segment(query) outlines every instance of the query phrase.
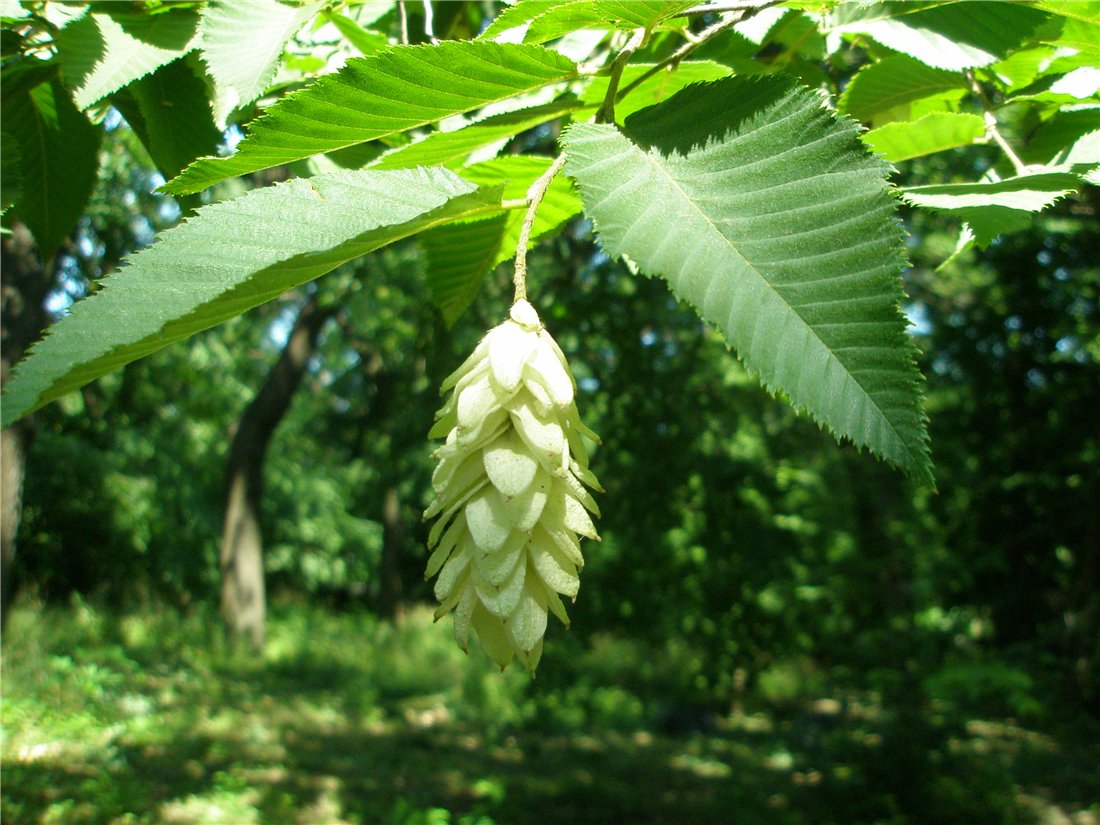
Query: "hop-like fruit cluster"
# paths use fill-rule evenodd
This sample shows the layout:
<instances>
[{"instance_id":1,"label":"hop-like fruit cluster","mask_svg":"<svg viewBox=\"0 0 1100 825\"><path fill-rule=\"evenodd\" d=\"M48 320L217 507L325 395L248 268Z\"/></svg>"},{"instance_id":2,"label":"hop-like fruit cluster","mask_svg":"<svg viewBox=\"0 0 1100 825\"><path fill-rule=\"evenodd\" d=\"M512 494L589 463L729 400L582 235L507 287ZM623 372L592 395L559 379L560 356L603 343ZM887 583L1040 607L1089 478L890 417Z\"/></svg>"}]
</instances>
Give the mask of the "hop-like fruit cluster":
<instances>
[{"instance_id":1,"label":"hop-like fruit cluster","mask_svg":"<svg viewBox=\"0 0 1100 825\"><path fill-rule=\"evenodd\" d=\"M528 301L520 300L511 308L510 319L489 331L466 361L443 384L440 392L454 391L439 412L429 437L446 437L446 443L433 454L439 462L433 476L434 499L424 517L440 516L430 532L428 546L433 549L425 577L439 574L434 591L441 604L436 613L437 619L455 609L455 638L465 651L471 626L486 652L503 670L515 655L532 672L541 656L548 609L568 625L569 619L559 594L575 598L579 585L578 571L583 565L578 535L599 540L589 512L599 516L598 507L585 485L603 491L588 465L588 456L581 435L599 441L579 418L575 402L575 382L563 354Z\"/></svg>"}]
</instances>

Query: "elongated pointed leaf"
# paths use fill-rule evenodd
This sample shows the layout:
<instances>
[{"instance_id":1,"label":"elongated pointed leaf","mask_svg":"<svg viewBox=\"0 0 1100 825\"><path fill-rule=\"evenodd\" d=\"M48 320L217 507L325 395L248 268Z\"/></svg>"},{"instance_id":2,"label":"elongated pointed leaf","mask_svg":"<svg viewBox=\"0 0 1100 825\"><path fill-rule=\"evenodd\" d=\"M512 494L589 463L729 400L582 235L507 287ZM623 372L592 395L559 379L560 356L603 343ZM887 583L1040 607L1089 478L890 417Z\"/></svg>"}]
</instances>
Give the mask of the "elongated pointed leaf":
<instances>
[{"instance_id":1,"label":"elongated pointed leaf","mask_svg":"<svg viewBox=\"0 0 1100 825\"><path fill-rule=\"evenodd\" d=\"M971 2L936 4L910 11L917 4L887 3L881 7L896 11L896 17L859 20L837 28L843 31L864 33L887 47L911 56L933 68L956 70L986 66L1005 57L1048 19L1047 13L1016 3L971 0Z\"/></svg>"},{"instance_id":2,"label":"elongated pointed leaf","mask_svg":"<svg viewBox=\"0 0 1100 825\"><path fill-rule=\"evenodd\" d=\"M646 273L659 275L706 320L721 330L743 360L774 391L782 391L838 437L846 437L918 477L931 481L931 470L920 400L920 378L899 306L902 295L899 274L904 261L901 232L884 179L889 167L863 149L855 122L832 117L813 92L776 78L749 80L734 78L687 88L666 102L628 118L626 134L609 125L575 124L562 136L568 155L566 170L576 181L605 248L614 256L627 255Z\"/></svg>"},{"instance_id":3,"label":"elongated pointed leaf","mask_svg":"<svg viewBox=\"0 0 1100 825\"><path fill-rule=\"evenodd\" d=\"M82 301L34 348L5 389L2 411L4 427L43 404L122 365L239 314L369 251L456 217L499 210L499 191L485 191L445 170L422 170L342 172L255 190L236 199L202 208L194 217L164 235L156 245L131 257L128 265L104 281L104 288Z\"/></svg>"},{"instance_id":4,"label":"elongated pointed leaf","mask_svg":"<svg viewBox=\"0 0 1100 825\"><path fill-rule=\"evenodd\" d=\"M112 9L109 13L93 12L69 24L57 34L57 44L66 83L74 92L74 98L79 108L85 108L188 53L196 47L198 16L190 10L180 10L152 15L126 12L121 9Z\"/></svg>"},{"instance_id":5,"label":"elongated pointed leaf","mask_svg":"<svg viewBox=\"0 0 1100 825\"><path fill-rule=\"evenodd\" d=\"M620 122L636 111L663 101L691 83L716 80L731 75L729 67L710 61L685 61L676 66L661 70L631 88L632 84L653 68L654 64L630 64L624 70L619 87L620 93L630 88L629 92L615 104L615 119ZM598 77L593 79L580 95L582 101L589 105L574 115L575 120L588 119L602 103L607 92L609 77Z\"/></svg>"},{"instance_id":6,"label":"elongated pointed leaf","mask_svg":"<svg viewBox=\"0 0 1100 825\"><path fill-rule=\"evenodd\" d=\"M481 35L482 39L493 39L513 28L528 26L523 39L527 43L543 43L580 29L611 29L652 28L662 21L681 13L697 3L691 0L522 0L514 6L505 9Z\"/></svg>"},{"instance_id":7,"label":"elongated pointed leaf","mask_svg":"<svg viewBox=\"0 0 1100 825\"><path fill-rule=\"evenodd\" d=\"M371 164L371 168L383 169L406 168L421 166L461 164L473 151L503 138L508 138L576 110L580 104L575 98L569 97L544 105L494 115L451 132L434 132L422 140L394 149Z\"/></svg>"},{"instance_id":8,"label":"elongated pointed leaf","mask_svg":"<svg viewBox=\"0 0 1100 825\"><path fill-rule=\"evenodd\" d=\"M964 90L968 81L962 73L931 68L912 58L902 55L893 55L862 69L852 80L839 100L838 108L842 112L869 123L875 115L895 108L904 104L957 89Z\"/></svg>"},{"instance_id":9,"label":"elongated pointed leaf","mask_svg":"<svg viewBox=\"0 0 1100 825\"><path fill-rule=\"evenodd\" d=\"M303 25L317 13L323 4L313 3L297 5L269 0L213 0L203 9L200 27L202 56L216 85L215 119L222 126L232 110L248 104L263 94L273 77L286 44Z\"/></svg>"},{"instance_id":10,"label":"elongated pointed leaf","mask_svg":"<svg viewBox=\"0 0 1100 825\"><path fill-rule=\"evenodd\" d=\"M11 209L31 231L43 259L48 259L74 227L88 201L95 183L99 162L98 152L102 134L75 105L69 92L57 77L56 65L25 65L5 72L0 109L0 120L17 145L21 168L20 192Z\"/></svg>"},{"instance_id":11,"label":"elongated pointed leaf","mask_svg":"<svg viewBox=\"0 0 1100 825\"><path fill-rule=\"evenodd\" d=\"M1079 187L1080 182L1077 175L1067 172L1039 172L992 182L935 185L911 187L903 191L903 198L913 205L951 214L967 222L973 232L977 246L984 248L1001 233L1019 231L1031 223L1031 213L1039 212Z\"/></svg>"},{"instance_id":12,"label":"elongated pointed leaf","mask_svg":"<svg viewBox=\"0 0 1100 825\"><path fill-rule=\"evenodd\" d=\"M890 162L897 162L971 144L986 133L983 119L975 115L937 112L928 114L915 121L891 123L866 133L862 137L864 142Z\"/></svg>"},{"instance_id":13,"label":"elongated pointed leaf","mask_svg":"<svg viewBox=\"0 0 1100 825\"><path fill-rule=\"evenodd\" d=\"M372 140L459 114L576 76L576 66L564 56L538 46L470 41L451 41L432 46L396 47L371 57L352 59L342 71L322 78L270 108L265 116L255 121L247 138L241 142L235 155L222 159L200 159L163 188L170 193L193 193L224 179Z\"/></svg>"}]
</instances>

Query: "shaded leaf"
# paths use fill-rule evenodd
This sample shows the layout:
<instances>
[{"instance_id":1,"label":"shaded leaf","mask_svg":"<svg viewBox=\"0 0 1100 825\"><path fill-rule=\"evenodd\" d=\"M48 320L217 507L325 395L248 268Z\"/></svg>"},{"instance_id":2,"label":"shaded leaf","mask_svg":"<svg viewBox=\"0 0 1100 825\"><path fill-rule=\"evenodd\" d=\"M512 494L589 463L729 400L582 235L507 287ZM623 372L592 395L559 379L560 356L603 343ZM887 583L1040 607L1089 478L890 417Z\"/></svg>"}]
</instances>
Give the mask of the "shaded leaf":
<instances>
[{"instance_id":1,"label":"shaded leaf","mask_svg":"<svg viewBox=\"0 0 1100 825\"><path fill-rule=\"evenodd\" d=\"M430 170L341 172L255 190L233 200L204 207L192 218L163 234L159 243L128 258L128 265L103 281L103 288L81 302L36 345L6 387L2 410L4 427L46 403L122 365L235 316L374 249L456 217L499 211L499 191L482 190L445 170Z\"/></svg>"},{"instance_id":2,"label":"shaded leaf","mask_svg":"<svg viewBox=\"0 0 1100 825\"><path fill-rule=\"evenodd\" d=\"M395 47L370 58L353 58L339 73L322 77L307 88L280 101L250 125L250 133L232 157L199 159L163 189L172 193L192 193L228 178L379 138L430 123L571 78L576 74L576 65L559 54L537 46L470 41L451 41L432 46Z\"/></svg>"},{"instance_id":3,"label":"shaded leaf","mask_svg":"<svg viewBox=\"0 0 1100 825\"><path fill-rule=\"evenodd\" d=\"M112 101L133 129L162 175L167 179L177 174L195 158L215 151L221 139L221 133L215 126L208 103L206 82L195 73L192 56L170 63L113 96Z\"/></svg>"},{"instance_id":4,"label":"shaded leaf","mask_svg":"<svg viewBox=\"0 0 1100 825\"><path fill-rule=\"evenodd\" d=\"M17 198L21 187L22 175L21 154L16 139L6 131L0 130L0 143L3 147L0 157L0 214L4 213L14 202Z\"/></svg>"},{"instance_id":5,"label":"shaded leaf","mask_svg":"<svg viewBox=\"0 0 1100 825\"><path fill-rule=\"evenodd\" d=\"M439 308L447 325L452 325L472 303L486 275L495 268L505 231L506 215L493 216L444 225L423 233L422 240L428 260L427 278L432 301Z\"/></svg>"},{"instance_id":6,"label":"shaded leaf","mask_svg":"<svg viewBox=\"0 0 1100 825\"><path fill-rule=\"evenodd\" d=\"M95 183L99 163L98 150L102 134L75 105L69 92L57 77L56 65L46 64L37 66L24 66L5 72L0 119L13 139L20 158L22 179L19 198L13 203L12 210L27 226L34 237L42 259L48 259L74 228L88 201Z\"/></svg>"},{"instance_id":7,"label":"shaded leaf","mask_svg":"<svg viewBox=\"0 0 1100 825\"><path fill-rule=\"evenodd\" d=\"M778 79L730 79L689 87L666 102L630 117L625 135L610 125L574 124L562 137L569 156L565 170L576 180L604 247L614 256L628 255L644 273L659 275L708 322L719 328L770 390L782 392L838 437L845 437L930 483L931 469L914 352L898 303L901 299L902 235L884 178L889 167L862 148L855 122L834 119L813 92Z\"/></svg>"}]
</instances>

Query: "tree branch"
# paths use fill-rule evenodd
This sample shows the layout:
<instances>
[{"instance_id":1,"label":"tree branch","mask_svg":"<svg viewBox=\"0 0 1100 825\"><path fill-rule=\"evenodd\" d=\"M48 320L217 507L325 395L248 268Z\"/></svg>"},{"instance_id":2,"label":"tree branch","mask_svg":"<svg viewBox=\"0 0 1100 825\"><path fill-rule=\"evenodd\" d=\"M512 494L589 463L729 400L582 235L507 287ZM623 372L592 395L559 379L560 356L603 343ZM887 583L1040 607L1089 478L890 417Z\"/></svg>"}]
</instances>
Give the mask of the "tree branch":
<instances>
[{"instance_id":1,"label":"tree branch","mask_svg":"<svg viewBox=\"0 0 1100 825\"><path fill-rule=\"evenodd\" d=\"M973 92L981 105L983 114L987 137L993 140L1001 149L1012 163L1017 175L1024 175L1028 173L1028 167L1016 153L1001 133L992 106L981 85L972 71L968 69L965 73Z\"/></svg>"}]
</instances>

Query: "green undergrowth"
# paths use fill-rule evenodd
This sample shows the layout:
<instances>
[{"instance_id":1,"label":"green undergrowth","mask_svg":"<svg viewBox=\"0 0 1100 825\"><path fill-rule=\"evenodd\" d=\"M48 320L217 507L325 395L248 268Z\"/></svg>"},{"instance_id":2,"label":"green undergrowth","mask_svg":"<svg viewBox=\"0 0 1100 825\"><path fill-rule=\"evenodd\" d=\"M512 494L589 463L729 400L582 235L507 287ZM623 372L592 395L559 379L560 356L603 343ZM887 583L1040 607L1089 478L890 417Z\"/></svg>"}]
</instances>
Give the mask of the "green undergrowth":
<instances>
[{"instance_id":1,"label":"green undergrowth","mask_svg":"<svg viewBox=\"0 0 1100 825\"><path fill-rule=\"evenodd\" d=\"M656 651L635 640L601 636L585 646L575 634L557 635L536 680L515 668L501 674L482 654L458 651L446 621L435 625L427 608L412 609L391 625L364 613L334 613L293 604L275 607L263 657L225 644L214 614L156 609L119 614L82 600L65 607L17 606L9 616L3 653L3 822L104 824L393 823L397 825L507 825L511 823L912 823L1094 821L1100 814L1096 725L1079 719L1071 726L1041 713L1040 689L1026 673L1001 662L953 663L922 680L922 706L907 706L900 695L856 690L809 661L780 662L758 675L730 708L692 691L692 652L672 642Z\"/></svg>"}]
</instances>

